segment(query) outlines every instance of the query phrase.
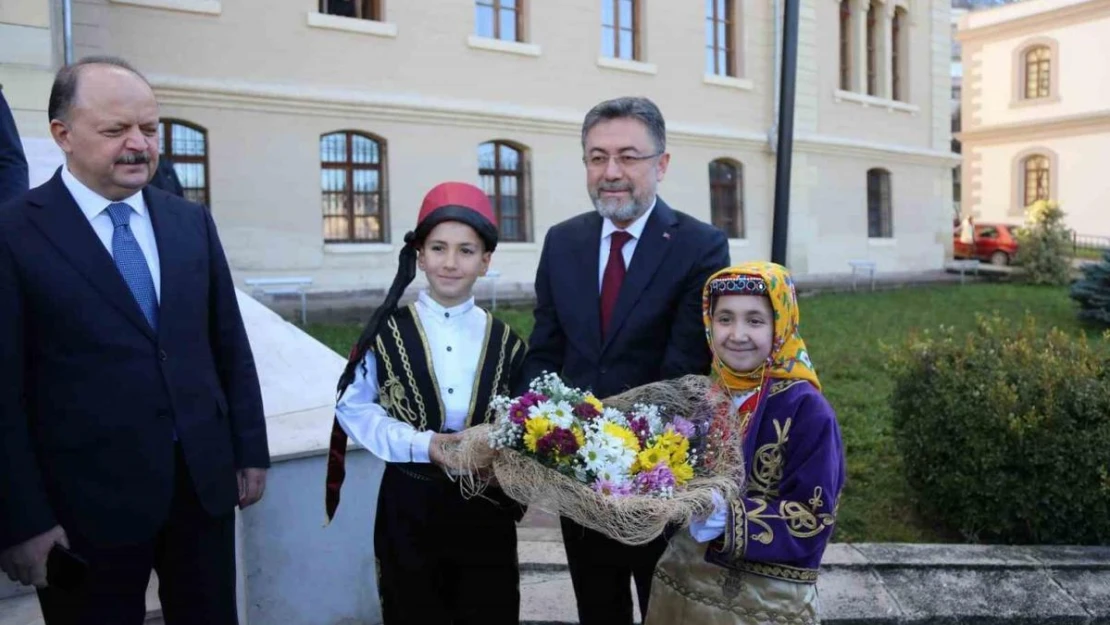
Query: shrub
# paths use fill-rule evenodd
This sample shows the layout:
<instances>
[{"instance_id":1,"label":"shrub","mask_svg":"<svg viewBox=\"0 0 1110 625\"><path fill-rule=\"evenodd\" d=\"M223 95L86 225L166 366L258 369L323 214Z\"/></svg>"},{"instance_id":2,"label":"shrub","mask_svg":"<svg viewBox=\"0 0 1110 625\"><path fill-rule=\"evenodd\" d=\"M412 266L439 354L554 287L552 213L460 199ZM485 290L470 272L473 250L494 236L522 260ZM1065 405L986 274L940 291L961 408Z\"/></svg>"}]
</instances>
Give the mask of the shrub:
<instances>
[{"instance_id":1,"label":"shrub","mask_svg":"<svg viewBox=\"0 0 1110 625\"><path fill-rule=\"evenodd\" d=\"M1083 278L1075 283L1071 289L1070 295L1079 305L1080 310L1078 316L1082 320L1110 326L1110 249L1104 253L1100 262L1086 265L1082 268Z\"/></svg>"},{"instance_id":2,"label":"shrub","mask_svg":"<svg viewBox=\"0 0 1110 625\"><path fill-rule=\"evenodd\" d=\"M950 532L959 532L967 541L1020 544L1102 544L1110 542L1110 363L1104 343L1092 348L1083 337L1073 338L1055 329L1044 332L1031 317L1017 329L998 316L977 319L977 329L961 337L950 330L910 338L905 345L891 354L890 369L895 385L892 399L894 435L923 516Z\"/></svg>"},{"instance_id":3,"label":"shrub","mask_svg":"<svg viewBox=\"0 0 1110 625\"><path fill-rule=\"evenodd\" d=\"M1018 247L1015 263L1024 268L1024 278L1033 284L1054 285L1064 285L1069 282L1071 274L1071 242L1068 231L1063 222L1064 214L1056 203L1041 200L1026 208L1025 225L1017 231Z\"/></svg>"}]
</instances>

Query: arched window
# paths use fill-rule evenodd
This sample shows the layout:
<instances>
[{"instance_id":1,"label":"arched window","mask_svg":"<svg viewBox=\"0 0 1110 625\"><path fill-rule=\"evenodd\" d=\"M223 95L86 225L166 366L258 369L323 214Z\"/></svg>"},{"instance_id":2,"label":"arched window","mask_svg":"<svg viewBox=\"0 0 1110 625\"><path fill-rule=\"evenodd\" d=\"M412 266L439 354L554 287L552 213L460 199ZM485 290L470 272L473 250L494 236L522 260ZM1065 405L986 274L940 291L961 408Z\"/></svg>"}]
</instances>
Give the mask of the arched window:
<instances>
[{"instance_id":1,"label":"arched window","mask_svg":"<svg viewBox=\"0 0 1110 625\"><path fill-rule=\"evenodd\" d=\"M875 168L867 171L867 200L868 234L869 238L893 238L891 175L888 170Z\"/></svg>"},{"instance_id":2,"label":"arched window","mask_svg":"<svg viewBox=\"0 0 1110 625\"><path fill-rule=\"evenodd\" d=\"M839 11L839 41L840 47L839 51L840 89L846 91L852 90L851 78L852 74L851 68L852 56L852 33L851 0L840 0Z\"/></svg>"},{"instance_id":3,"label":"arched window","mask_svg":"<svg viewBox=\"0 0 1110 625\"><path fill-rule=\"evenodd\" d=\"M162 159L166 159L171 163L180 182L186 199L207 206L211 206L207 141L207 133L204 128L186 121L173 119L161 119L159 126L159 148Z\"/></svg>"},{"instance_id":4,"label":"arched window","mask_svg":"<svg viewBox=\"0 0 1110 625\"><path fill-rule=\"evenodd\" d=\"M1048 46L1038 45L1027 50L1024 55L1024 99L1030 99L1043 98L1051 95L1051 66L1052 60L1051 51Z\"/></svg>"},{"instance_id":5,"label":"arched window","mask_svg":"<svg viewBox=\"0 0 1110 625\"><path fill-rule=\"evenodd\" d=\"M480 185L489 198L498 221L501 241L512 242L524 242L530 240L530 225L525 149L503 141L492 141L480 144L478 152Z\"/></svg>"},{"instance_id":6,"label":"arched window","mask_svg":"<svg viewBox=\"0 0 1110 625\"><path fill-rule=\"evenodd\" d=\"M321 184L324 236L325 242L386 242L387 216L385 166L386 160L384 140L362 133L350 131L340 131L323 135L320 140Z\"/></svg>"},{"instance_id":7,"label":"arched window","mask_svg":"<svg viewBox=\"0 0 1110 625\"><path fill-rule=\"evenodd\" d=\"M745 238L745 231L743 208L743 169L741 164L725 159L716 159L709 164L711 219L713 225L720 229L730 238Z\"/></svg>"},{"instance_id":8,"label":"arched window","mask_svg":"<svg viewBox=\"0 0 1110 625\"><path fill-rule=\"evenodd\" d=\"M1039 200L1050 200L1051 166L1050 159L1044 154L1035 154L1027 157L1022 161L1023 183L1023 207L1027 207Z\"/></svg>"}]
</instances>

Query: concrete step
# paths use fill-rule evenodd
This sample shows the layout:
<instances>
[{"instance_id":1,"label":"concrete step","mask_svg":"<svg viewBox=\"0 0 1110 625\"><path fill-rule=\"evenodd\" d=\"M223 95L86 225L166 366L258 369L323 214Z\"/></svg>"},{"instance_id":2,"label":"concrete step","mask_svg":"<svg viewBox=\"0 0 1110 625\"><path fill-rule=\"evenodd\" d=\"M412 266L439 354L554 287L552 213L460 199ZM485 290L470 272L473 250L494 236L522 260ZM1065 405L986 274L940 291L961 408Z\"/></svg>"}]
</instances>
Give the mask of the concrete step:
<instances>
[{"instance_id":1,"label":"concrete step","mask_svg":"<svg viewBox=\"0 0 1110 625\"><path fill-rule=\"evenodd\" d=\"M42 615L37 596L32 589L18 594L14 594L0 600L0 625L45 625ZM164 625L158 593L157 577L152 575L150 584L147 589L146 598L147 611L145 625Z\"/></svg>"},{"instance_id":2,"label":"concrete step","mask_svg":"<svg viewBox=\"0 0 1110 625\"><path fill-rule=\"evenodd\" d=\"M818 583L822 623L826 625L922 625L940 622L1000 625L1018 623L1043 623L1087 625L1110 625L1110 547L1018 547L975 545L832 544L826 550ZM522 622L526 625L569 625L577 623L575 598L558 529L543 528L519 528L518 541L522 586Z\"/></svg>"}]
</instances>

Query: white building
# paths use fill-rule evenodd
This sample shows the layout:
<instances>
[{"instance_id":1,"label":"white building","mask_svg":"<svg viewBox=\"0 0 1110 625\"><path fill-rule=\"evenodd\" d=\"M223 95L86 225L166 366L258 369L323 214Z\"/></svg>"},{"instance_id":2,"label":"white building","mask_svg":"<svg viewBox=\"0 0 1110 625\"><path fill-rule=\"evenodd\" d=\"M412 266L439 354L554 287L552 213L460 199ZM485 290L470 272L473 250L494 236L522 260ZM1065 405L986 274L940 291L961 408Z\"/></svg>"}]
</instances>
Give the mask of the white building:
<instances>
[{"instance_id":1,"label":"white building","mask_svg":"<svg viewBox=\"0 0 1110 625\"><path fill-rule=\"evenodd\" d=\"M780 18L781 2L757 0L676 1L672 0L323 0L73 0L75 56L116 53L146 72L162 104L169 154L193 197L210 203L237 277L310 275L319 291L386 288L393 274L398 248L427 189L445 179L485 184L498 207L505 241L493 261L507 283L529 288L546 228L590 207L578 138L582 117L595 102L621 95L645 95L657 101L668 121L671 167L660 193L672 206L718 225L731 235L733 261L770 257ZM941 268L951 244L952 168L959 162L950 151L950 14L947 0L803 0L788 265L798 274L845 273L850 259L872 259L883 272ZM57 0L4 0L0 9L0 77L25 137L46 137L46 96L62 41Z\"/></svg>"},{"instance_id":2,"label":"white building","mask_svg":"<svg viewBox=\"0 0 1110 625\"><path fill-rule=\"evenodd\" d=\"M959 34L963 49L964 80L962 145L965 159L963 193L964 208L982 222L1022 223L1024 208L1039 199L1057 200L1065 212L1067 225L1080 235L1110 237L1110 180L1104 164L1110 152L1110 65L1104 61L1110 56L1110 0L1027 0L1020 3L970 13L962 19Z\"/></svg>"}]
</instances>

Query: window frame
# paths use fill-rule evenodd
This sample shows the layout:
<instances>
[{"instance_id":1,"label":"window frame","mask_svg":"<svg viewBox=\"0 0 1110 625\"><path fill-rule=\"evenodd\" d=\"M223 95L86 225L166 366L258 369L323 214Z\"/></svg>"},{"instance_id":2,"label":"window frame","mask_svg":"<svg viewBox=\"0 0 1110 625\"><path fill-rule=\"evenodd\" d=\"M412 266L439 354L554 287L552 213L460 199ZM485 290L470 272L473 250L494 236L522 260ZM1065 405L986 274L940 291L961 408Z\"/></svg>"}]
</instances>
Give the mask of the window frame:
<instances>
[{"instance_id":1,"label":"window frame","mask_svg":"<svg viewBox=\"0 0 1110 625\"><path fill-rule=\"evenodd\" d=\"M712 13L706 16L706 20L712 23L712 41L706 41L706 48L713 51L713 68L707 68L707 73L711 75L735 78L739 76L737 52L737 31L736 0L712 0ZM724 42L719 42L719 25L722 21L724 25ZM725 66L722 73L719 63L721 51L725 55ZM719 2L724 2L724 17L718 15Z\"/></svg>"},{"instance_id":2,"label":"window frame","mask_svg":"<svg viewBox=\"0 0 1110 625\"><path fill-rule=\"evenodd\" d=\"M890 171L884 168L878 167L867 170L867 215L868 239L894 239L893 218L893 192L892 175ZM873 175L877 180L875 192L879 194L876 198L872 198L873 188ZM878 215L873 214L877 209Z\"/></svg>"},{"instance_id":3,"label":"window frame","mask_svg":"<svg viewBox=\"0 0 1110 625\"><path fill-rule=\"evenodd\" d=\"M480 143L478 168L479 186L487 193L499 227L499 238L502 243L528 243L532 241L531 223L530 172L527 147L515 142L501 139L495 139ZM501 187L502 177L516 176L517 196L519 211L517 218L519 222L518 230L519 234L516 238L507 238L503 223L500 200L502 196ZM501 147L508 148L516 152L519 168L515 170L505 169L501 166ZM493 145L494 165L493 169L483 167L481 160L481 148L486 145ZM487 175L493 180L493 195L488 191L483 183Z\"/></svg>"},{"instance_id":4,"label":"window frame","mask_svg":"<svg viewBox=\"0 0 1110 625\"><path fill-rule=\"evenodd\" d=\"M480 5L485 6L491 6L493 14L492 35L480 35L480 27L476 14L475 21L475 35L496 40L522 43L525 42L524 29L524 0L475 0L475 8ZM515 38L509 39L500 37L501 23L500 12L510 7L514 13ZM502 5L513 5L511 7Z\"/></svg>"},{"instance_id":5,"label":"window frame","mask_svg":"<svg viewBox=\"0 0 1110 625\"><path fill-rule=\"evenodd\" d=\"M162 149L159 157L167 157L176 170L177 164L203 164L204 180L203 192L205 201L199 203L210 208L212 203L209 157L210 153L207 129L195 123L178 118L167 117L159 119L159 133L162 138ZM172 129L174 125L179 125L199 133L203 139L203 156L195 156L191 155L177 156L173 151L172 145L173 141ZM186 187L179 174L179 181L181 181L183 190L198 189L198 187ZM186 195L186 199L195 200Z\"/></svg>"},{"instance_id":6,"label":"window frame","mask_svg":"<svg viewBox=\"0 0 1110 625\"><path fill-rule=\"evenodd\" d=\"M708 168L710 203L710 215L712 224L723 231L729 239L746 239L746 226L744 210L744 167L742 162L727 158L719 158L710 161ZM731 183L714 176L716 170L723 167L731 169L733 174ZM727 210L731 207L719 205L717 199L729 195L732 203L730 215Z\"/></svg>"},{"instance_id":7,"label":"window frame","mask_svg":"<svg viewBox=\"0 0 1110 625\"><path fill-rule=\"evenodd\" d=\"M344 176L343 203L346 211L341 215L330 215L324 212L324 194L338 192L325 190L322 179L320 184L321 217L324 222L324 244L339 243L389 243L388 194L388 158L387 143L384 138L364 131L347 129L327 132L320 135L317 146L320 171L331 170L343 170ZM365 217L369 215L355 215L355 195L354 174L356 170L378 172L377 198L378 238L357 238L356 217ZM341 162L326 162L321 153L325 138L342 134L345 138L345 160ZM354 163L354 137L366 139L376 143L378 158L378 163ZM329 238L327 223L328 217L344 217L347 221L347 236L343 238Z\"/></svg>"},{"instance_id":8,"label":"window frame","mask_svg":"<svg viewBox=\"0 0 1110 625\"><path fill-rule=\"evenodd\" d=\"M642 0L601 0L611 4L613 19L613 25L606 25L604 21L604 10L601 14L602 18L600 25L603 42L605 28L612 28L613 34L613 55L606 58L610 58L628 61L643 62L642 39ZM625 1L630 2L632 23L630 30L632 40L631 45L632 49L629 57L621 56L620 34L623 27L620 18L620 4ZM603 58L605 57L603 44L601 49Z\"/></svg>"}]
</instances>

